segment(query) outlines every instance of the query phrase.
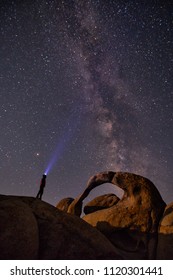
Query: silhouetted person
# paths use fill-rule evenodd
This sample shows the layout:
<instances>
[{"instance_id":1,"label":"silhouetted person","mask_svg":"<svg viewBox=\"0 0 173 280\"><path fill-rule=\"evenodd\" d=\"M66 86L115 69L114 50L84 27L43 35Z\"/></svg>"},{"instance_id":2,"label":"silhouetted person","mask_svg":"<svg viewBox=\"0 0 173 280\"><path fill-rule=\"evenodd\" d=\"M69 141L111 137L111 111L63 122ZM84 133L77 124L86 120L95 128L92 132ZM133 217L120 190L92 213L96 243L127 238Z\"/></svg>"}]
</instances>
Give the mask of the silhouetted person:
<instances>
[{"instance_id":1,"label":"silhouetted person","mask_svg":"<svg viewBox=\"0 0 173 280\"><path fill-rule=\"evenodd\" d=\"M46 184L46 176L44 173L42 179L40 183L40 188L38 193L36 197L37 199L38 197L41 201L44 190L44 188Z\"/></svg>"}]
</instances>

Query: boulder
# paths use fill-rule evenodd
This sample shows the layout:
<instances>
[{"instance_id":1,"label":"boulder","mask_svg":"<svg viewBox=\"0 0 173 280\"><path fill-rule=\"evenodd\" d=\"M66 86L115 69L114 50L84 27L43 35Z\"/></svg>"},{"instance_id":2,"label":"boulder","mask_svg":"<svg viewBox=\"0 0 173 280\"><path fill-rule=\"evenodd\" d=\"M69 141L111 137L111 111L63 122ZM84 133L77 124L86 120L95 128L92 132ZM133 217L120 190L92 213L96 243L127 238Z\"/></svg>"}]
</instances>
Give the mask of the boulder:
<instances>
[{"instance_id":1,"label":"boulder","mask_svg":"<svg viewBox=\"0 0 173 280\"><path fill-rule=\"evenodd\" d=\"M173 202L169 204L166 207L160 222L159 225L159 231L157 232L164 234L173 234Z\"/></svg>"},{"instance_id":2,"label":"boulder","mask_svg":"<svg viewBox=\"0 0 173 280\"><path fill-rule=\"evenodd\" d=\"M0 223L1 227L0 232L0 258L3 259L82 259L118 259L121 257L117 254L116 250L106 237L83 220L75 216L63 212L51 205L38 199L27 197L0 196Z\"/></svg>"},{"instance_id":3,"label":"boulder","mask_svg":"<svg viewBox=\"0 0 173 280\"><path fill-rule=\"evenodd\" d=\"M0 259L38 259L39 238L39 234L38 227L36 219L29 206L18 199L14 198L0 201Z\"/></svg>"},{"instance_id":4,"label":"boulder","mask_svg":"<svg viewBox=\"0 0 173 280\"><path fill-rule=\"evenodd\" d=\"M74 198L68 197L69 198L65 198L61 200L57 203L56 208L67 213L69 205L73 202Z\"/></svg>"},{"instance_id":5,"label":"boulder","mask_svg":"<svg viewBox=\"0 0 173 280\"><path fill-rule=\"evenodd\" d=\"M119 199L115 194L109 193L111 194L107 194L99 196L95 198L91 201L86 204L84 208L84 213L87 214L92 213L96 211L112 207L114 205L116 205L119 200Z\"/></svg>"},{"instance_id":6,"label":"boulder","mask_svg":"<svg viewBox=\"0 0 173 280\"><path fill-rule=\"evenodd\" d=\"M172 247L173 241L173 202L166 206L166 207L159 225L158 234L158 238L157 255L157 259L168 259L172 260L173 258L173 245Z\"/></svg>"}]
</instances>

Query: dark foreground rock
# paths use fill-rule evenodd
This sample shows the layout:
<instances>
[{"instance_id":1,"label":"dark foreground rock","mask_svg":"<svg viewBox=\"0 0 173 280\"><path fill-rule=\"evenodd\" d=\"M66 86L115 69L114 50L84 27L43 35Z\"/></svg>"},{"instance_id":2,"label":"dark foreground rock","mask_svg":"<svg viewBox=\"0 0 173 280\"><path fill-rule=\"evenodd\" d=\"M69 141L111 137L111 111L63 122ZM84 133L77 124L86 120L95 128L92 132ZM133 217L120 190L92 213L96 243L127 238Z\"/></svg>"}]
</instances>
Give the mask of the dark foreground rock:
<instances>
[{"instance_id":1,"label":"dark foreground rock","mask_svg":"<svg viewBox=\"0 0 173 280\"><path fill-rule=\"evenodd\" d=\"M0 197L0 259L118 259L120 258L116 252L116 250L105 236L81 219L75 216L62 212L49 204L34 198L29 197L1 196Z\"/></svg>"},{"instance_id":2,"label":"dark foreground rock","mask_svg":"<svg viewBox=\"0 0 173 280\"><path fill-rule=\"evenodd\" d=\"M35 259L38 257L39 243L39 236L38 231L39 233L38 225L35 217L29 206L21 200L16 198L8 198L3 197L4 200L0 201L0 259Z\"/></svg>"}]
</instances>

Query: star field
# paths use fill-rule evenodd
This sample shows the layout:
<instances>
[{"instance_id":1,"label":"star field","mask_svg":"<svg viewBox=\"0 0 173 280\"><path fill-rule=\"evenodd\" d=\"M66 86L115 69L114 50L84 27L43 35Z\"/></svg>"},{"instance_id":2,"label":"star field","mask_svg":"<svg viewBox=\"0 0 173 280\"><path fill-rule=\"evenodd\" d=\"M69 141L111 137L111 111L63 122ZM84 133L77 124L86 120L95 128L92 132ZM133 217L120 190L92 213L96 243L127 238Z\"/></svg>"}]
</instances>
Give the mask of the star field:
<instances>
[{"instance_id":1,"label":"star field","mask_svg":"<svg viewBox=\"0 0 173 280\"><path fill-rule=\"evenodd\" d=\"M1 165L0 163L1 193L6 194L35 196L38 190L41 177L53 157L54 162L47 179L47 185L42 199L55 205L61 198L70 196L75 197L83 190L89 177L98 172L107 170L120 171L126 171L142 175L152 180L159 190L163 198L167 202L173 201L172 173L173 159L173 78L173 4L169 1L105 1L101 0L79 1L44 1L15 1L1 1L0 10L0 125L1 129L0 146ZM112 192L113 188L108 185L103 192Z\"/></svg>"}]
</instances>

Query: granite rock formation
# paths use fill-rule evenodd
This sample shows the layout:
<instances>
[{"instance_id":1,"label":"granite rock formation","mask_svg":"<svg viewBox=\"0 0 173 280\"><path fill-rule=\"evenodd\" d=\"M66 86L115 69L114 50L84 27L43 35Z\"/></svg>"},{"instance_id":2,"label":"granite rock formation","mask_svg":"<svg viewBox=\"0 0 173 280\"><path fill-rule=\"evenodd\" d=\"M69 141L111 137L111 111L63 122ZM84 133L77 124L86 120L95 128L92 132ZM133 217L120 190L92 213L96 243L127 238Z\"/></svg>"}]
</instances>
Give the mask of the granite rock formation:
<instances>
[{"instance_id":1,"label":"granite rock formation","mask_svg":"<svg viewBox=\"0 0 173 280\"><path fill-rule=\"evenodd\" d=\"M121 200L119 200L117 204L109 208L101 210L86 215L82 218L103 233L114 245L117 248L119 248L119 253L125 258L135 259L138 258L146 259L155 258L157 243L157 234L159 222L161 218L166 205L157 189L151 181L139 175L124 172L114 172L110 171L100 173L94 176L88 181L87 186L83 193L76 198L70 205L67 212L80 215L82 210L81 206L83 201L94 188L105 183L111 183L117 186L123 190L124 194Z\"/></svg>"},{"instance_id":2,"label":"granite rock formation","mask_svg":"<svg viewBox=\"0 0 173 280\"><path fill-rule=\"evenodd\" d=\"M69 205L73 202L74 198L68 197L69 198L65 198L61 200L57 203L56 208L62 211L67 213L69 206Z\"/></svg>"},{"instance_id":3,"label":"granite rock formation","mask_svg":"<svg viewBox=\"0 0 173 280\"><path fill-rule=\"evenodd\" d=\"M55 207L38 199L27 197L17 197L0 195L0 259L118 259L120 258L116 252L116 250L105 236L81 219L75 216L67 214L59 210Z\"/></svg>"},{"instance_id":4,"label":"granite rock formation","mask_svg":"<svg viewBox=\"0 0 173 280\"><path fill-rule=\"evenodd\" d=\"M166 205L157 189L151 181L139 175L128 173L108 171L110 172L103 172L91 177L84 192L75 199L71 198L62 199L55 207L38 199L30 197L8 196L0 195L0 259L90 259L173 259L173 203ZM121 188L124 192L123 198L119 199L115 194L108 194L97 197L88 203L84 208L85 215L81 218L83 201L95 187L105 183L111 183Z\"/></svg>"},{"instance_id":5,"label":"granite rock formation","mask_svg":"<svg viewBox=\"0 0 173 280\"><path fill-rule=\"evenodd\" d=\"M159 233L168 234L173 234L173 202L169 204L166 207L161 220L159 224Z\"/></svg>"},{"instance_id":6,"label":"granite rock formation","mask_svg":"<svg viewBox=\"0 0 173 280\"><path fill-rule=\"evenodd\" d=\"M0 259L36 259L38 255L39 244L38 225L35 217L32 212L30 207L20 199L16 197L10 198L4 196L0 196Z\"/></svg>"},{"instance_id":7,"label":"granite rock formation","mask_svg":"<svg viewBox=\"0 0 173 280\"><path fill-rule=\"evenodd\" d=\"M120 199L114 194L110 193L108 194L102 195L95 198L91 201L86 204L84 208L84 212L85 214L89 214L97 211L100 210L112 207L114 204L115 206Z\"/></svg>"},{"instance_id":8,"label":"granite rock formation","mask_svg":"<svg viewBox=\"0 0 173 280\"><path fill-rule=\"evenodd\" d=\"M169 204L166 207L159 225L158 234L158 240L157 255L157 259L168 259L172 260L173 258L173 202Z\"/></svg>"},{"instance_id":9,"label":"granite rock formation","mask_svg":"<svg viewBox=\"0 0 173 280\"><path fill-rule=\"evenodd\" d=\"M87 186L83 193L72 202L68 208L68 212L74 214L77 210L79 214L83 210L79 208L83 201L93 189L102 184L107 183L111 183L117 186L123 190L124 194L121 200L112 207L89 214L83 217L84 220L100 229L102 223L107 223L107 227L122 228L128 228L134 230L139 230L142 232L157 232L157 228L165 207L166 205L157 189L151 181L139 175L124 172L114 172L110 171L100 173L94 176L88 181Z\"/></svg>"}]
</instances>

